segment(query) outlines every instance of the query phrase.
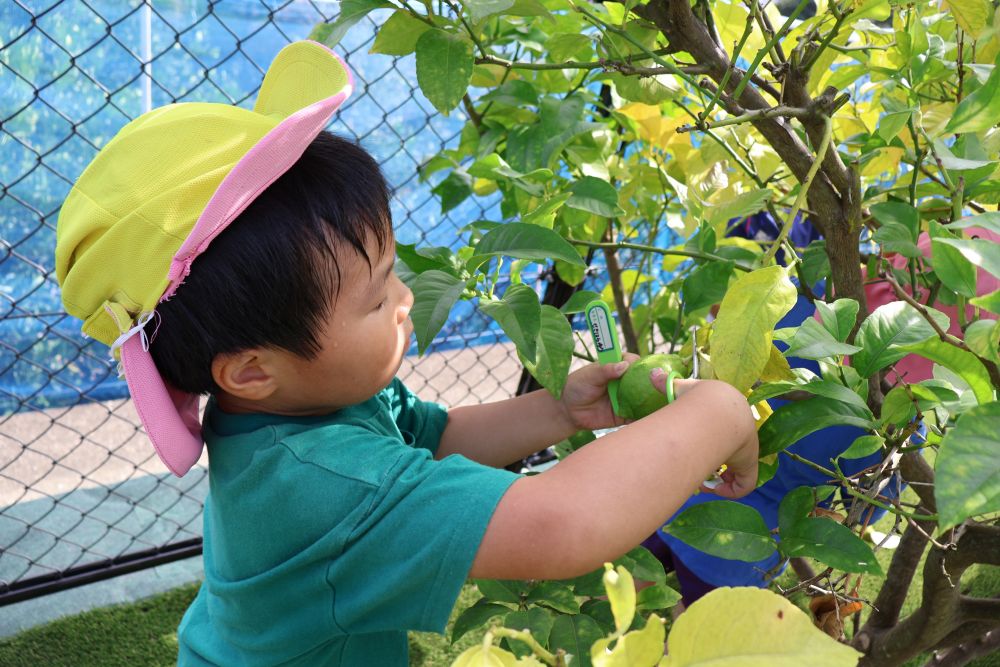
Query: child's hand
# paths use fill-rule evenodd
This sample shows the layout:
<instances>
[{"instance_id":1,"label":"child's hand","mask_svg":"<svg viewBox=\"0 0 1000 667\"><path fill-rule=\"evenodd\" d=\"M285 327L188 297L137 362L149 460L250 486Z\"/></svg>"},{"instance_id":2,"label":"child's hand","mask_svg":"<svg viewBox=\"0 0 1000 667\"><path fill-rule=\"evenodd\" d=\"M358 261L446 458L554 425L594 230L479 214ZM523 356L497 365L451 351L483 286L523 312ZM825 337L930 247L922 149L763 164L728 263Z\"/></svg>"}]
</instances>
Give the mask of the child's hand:
<instances>
[{"instance_id":1,"label":"child's hand","mask_svg":"<svg viewBox=\"0 0 1000 667\"><path fill-rule=\"evenodd\" d=\"M626 423L626 420L616 416L613 411L607 391L607 385L609 381L620 378L631 364L639 359L638 355L631 353L624 353L622 362L615 364L591 363L569 374L562 394L561 403L567 419L576 430L608 428Z\"/></svg>"}]
</instances>

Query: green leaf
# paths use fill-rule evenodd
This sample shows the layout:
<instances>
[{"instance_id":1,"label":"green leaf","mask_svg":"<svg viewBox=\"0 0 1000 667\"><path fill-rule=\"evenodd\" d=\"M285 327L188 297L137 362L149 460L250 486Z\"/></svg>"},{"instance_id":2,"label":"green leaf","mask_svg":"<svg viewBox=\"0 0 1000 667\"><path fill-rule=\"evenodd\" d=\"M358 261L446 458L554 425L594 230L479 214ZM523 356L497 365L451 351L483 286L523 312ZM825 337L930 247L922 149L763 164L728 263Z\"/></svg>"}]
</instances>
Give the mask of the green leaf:
<instances>
[{"instance_id":1,"label":"green leaf","mask_svg":"<svg viewBox=\"0 0 1000 667\"><path fill-rule=\"evenodd\" d=\"M396 9L395 5L385 0L343 0L340 5L340 12L333 23L320 23L315 26L307 39L319 42L331 48L337 45L352 26L357 23L373 10L381 8Z\"/></svg>"},{"instance_id":2,"label":"green leaf","mask_svg":"<svg viewBox=\"0 0 1000 667\"><path fill-rule=\"evenodd\" d=\"M900 225L909 232L909 239L914 243L916 242L920 231L919 212L916 208L904 202L896 201L888 201L875 204L870 207L872 215L883 225Z\"/></svg>"},{"instance_id":3,"label":"green leaf","mask_svg":"<svg viewBox=\"0 0 1000 667\"><path fill-rule=\"evenodd\" d=\"M975 407L960 416L955 426L948 430L941 442L935 465L935 497L938 505L939 525L942 529L955 525L972 516L1000 511L1000 458L997 454L997 435L1000 431L1000 403L993 402Z\"/></svg>"},{"instance_id":4,"label":"green leaf","mask_svg":"<svg viewBox=\"0 0 1000 667\"><path fill-rule=\"evenodd\" d=\"M967 229L971 227L976 227L984 229L996 234L1000 235L1000 212L992 211L962 218L948 225L948 230L959 229Z\"/></svg>"},{"instance_id":5,"label":"green leaf","mask_svg":"<svg viewBox=\"0 0 1000 667\"><path fill-rule=\"evenodd\" d=\"M505 11L514 6L514 0L465 0L465 5L468 9L473 22L477 23L488 16Z\"/></svg>"},{"instance_id":6,"label":"green leaf","mask_svg":"<svg viewBox=\"0 0 1000 667\"><path fill-rule=\"evenodd\" d=\"M825 328L813 319L805 319L789 343L789 347L783 354L787 357L797 357L816 360L836 356L854 354L862 349L859 347L840 342Z\"/></svg>"},{"instance_id":7,"label":"green leaf","mask_svg":"<svg viewBox=\"0 0 1000 667\"><path fill-rule=\"evenodd\" d=\"M441 199L441 214L446 213L460 204L464 201L473 193L471 180L468 175L458 170L454 170L431 190Z\"/></svg>"},{"instance_id":8,"label":"green leaf","mask_svg":"<svg viewBox=\"0 0 1000 667\"><path fill-rule=\"evenodd\" d=\"M873 235L874 241L880 244L884 252L895 252L912 259L920 257L921 253L915 242L909 229L899 223L889 222L882 225Z\"/></svg>"},{"instance_id":9,"label":"green leaf","mask_svg":"<svg viewBox=\"0 0 1000 667\"><path fill-rule=\"evenodd\" d=\"M456 618L451 635L452 644L471 630L479 629L493 617L510 612L510 608L500 604L489 602L486 598L482 598L464 611Z\"/></svg>"},{"instance_id":10,"label":"green leaf","mask_svg":"<svg viewBox=\"0 0 1000 667\"><path fill-rule=\"evenodd\" d=\"M427 30L416 41L416 68L417 80L421 90L439 112L446 114L457 106L467 89L474 65L473 46L471 42L437 28Z\"/></svg>"},{"instance_id":11,"label":"green leaf","mask_svg":"<svg viewBox=\"0 0 1000 667\"><path fill-rule=\"evenodd\" d=\"M418 274L431 269L437 269L456 276L455 257L451 250L445 247L429 247L417 248L411 244L396 243L396 250L398 258L407 265L410 269Z\"/></svg>"},{"instance_id":12,"label":"green leaf","mask_svg":"<svg viewBox=\"0 0 1000 667\"><path fill-rule=\"evenodd\" d=\"M521 595L527 592L528 585L524 581L514 580L476 579L472 581L485 598L493 601L506 602L514 604L520 604L521 600Z\"/></svg>"},{"instance_id":13,"label":"green leaf","mask_svg":"<svg viewBox=\"0 0 1000 667\"><path fill-rule=\"evenodd\" d=\"M823 326L837 341L845 342L854 326L859 308L859 303L853 299L841 298L829 304L820 300L815 301L816 308Z\"/></svg>"},{"instance_id":14,"label":"green leaf","mask_svg":"<svg viewBox=\"0 0 1000 667\"><path fill-rule=\"evenodd\" d=\"M723 299L711 333L710 343L713 367L718 378L728 382L745 393L759 377L769 358L774 325L793 307L797 297L797 290L788 277L786 268L779 266L772 266L741 275L731 286Z\"/></svg>"},{"instance_id":15,"label":"green leaf","mask_svg":"<svg viewBox=\"0 0 1000 667\"><path fill-rule=\"evenodd\" d=\"M578 290L572 294L568 300L559 310L565 314L572 314L584 312L586 305L591 301L601 296L596 292L589 290Z\"/></svg>"},{"instance_id":16,"label":"green leaf","mask_svg":"<svg viewBox=\"0 0 1000 667\"><path fill-rule=\"evenodd\" d=\"M564 583L553 581L543 581L532 588L527 597L526 602L548 607L560 612L570 614L576 614L580 612L580 606L570 587Z\"/></svg>"},{"instance_id":17,"label":"green leaf","mask_svg":"<svg viewBox=\"0 0 1000 667\"><path fill-rule=\"evenodd\" d=\"M786 557L811 557L825 564L846 572L881 574L882 570L870 546L846 527L828 518L807 518L794 524L789 532L781 531L780 550Z\"/></svg>"},{"instance_id":18,"label":"green leaf","mask_svg":"<svg viewBox=\"0 0 1000 667\"><path fill-rule=\"evenodd\" d=\"M550 21L554 20L551 14L539 0L515 0L514 5L505 13L512 16L536 16L548 19Z\"/></svg>"},{"instance_id":19,"label":"green leaf","mask_svg":"<svg viewBox=\"0 0 1000 667\"><path fill-rule=\"evenodd\" d=\"M418 38L432 26L411 16L408 12L400 10L393 13L390 17L379 29L370 53L378 53L397 56L406 56L415 50Z\"/></svg>"},{"instance_id":20,"label":"green leaf","mask_svg":"<svg viewBox=\"0 0 1000 667\"><path fill-rule=\"evenodd\" d=\"M560 398L568 374L575 342L573 336L572 329L564 314L552 306L541 305L541 324L536 346L536 358L533 362L518 354L522 363L542 386L549 390L554 397Z\"/></svg>"},{"instance_id":21,"label":"green leaf","mask_svg":"<svg viewBox=\"0 0 1000 667\"><path fill-rule=\"evenodd\" d=\"M465 288L465 282L454 276L439 270L431 269L419 274L413 284L414 303L410 313L418 343L418 350L420 354L424 352L445 324L452 308L459 298Z\"/></svg>"},{"instance_id":22,"label":"green leaf","mask_svg":"<svg viewBox=\"0 0 1000 667\"><path fill-rule=\"evenodd\" d=\"M544 263L551 259L560 259L572 264L587 266L574 247L567 242L556 232L547 228L525 223L506 223L484 235L476 247L476 255L484 256L502 255Z\"/></svg>"},{"instance_id":23,"label":"green leaf","mask_svg":"<svg viewBox=\"0 0 1000 667\"><path fill-rule=\"evenodd\" d=\"M590 648L593 643L604 637L604 633L596 621L589 616L581 614L572 616L562 615L557 617L549 637L549 649L553 652L559 648L574 656L574 665L581 667L590 667Z\"/></svg>"},{"instance_id":24,"label":"green leaf","mask_svg":"<svg viewBox=\"0 0 1000 667\"><path fill-rule=\"evenodd\" d=\"M963 257L973 264L987 271L995 276L1000 277L1000 244L984 239L953 239L940 237L935 239L935 243L942 243L957 249Z\"/></svg>"},{"instance_id":25,"label":"green leaf","mask_svg":"<svg viewBox=\"0 0 1000 667\"><path fill-rule=\"evenodd\" d=\"M914 353L937 363L958 375L970 386L978 403L983 404L988 403L994 400L994 393L991 381L987 370L975 355L958 348L936 338L931 338L922 342L904 346L900 349L905 353Z\"/></svg>"},{"instance_id":26,"label":"green leaf","mask_svg":"<svg viewBox=\"0 0 1000 667\"><path fill-rule=\"evenodd\" d=\"M610 604L606 599L594 599L592 598L581 604L581 613L593 618L603 630L603 634L613 634L615 630L614 619ZM597 582L601 589L593 595L604 596L604 592L601 577L598 577Z\"/></svg>"},{"instance_id":27,"label":"green leaf","mask_svg":"<svg viewBox=\"0 0 1000 667\"><path fill-rule=\"evenodd\" d=\"M933 327L912 306L902 301L894 301L881 306L871 313L861 325L855 339L855 343L864 349L852 356L852 365L862 377L870 377L886 366L899 360L908 353L901 346L920 342L936 335ZM935 320L945 331L950 324L948 317L936 310L928 309Z\"/></svg>"},{"instance_id":28,"label":"green leaf","mask_svg":"<svg viewBox=\"0 0 1000 667\"><path fill-rule=\"evenodd\" d=\"M526 610L511 611L504 616L503 621L504 627L516 630L528 630L533 637L543 646L547 644L555 619L552 613L538 607L534 607ZM511 651L520 657L531 653L531 649L521 642L509 640Z\"/></svg>"},{"instance_id":29,"label":"green leaf","mask_svg":"<svg viewBox=\"0 0 1000 667\"><path fill-rule=\"evenodd\" d=\"M837 458L848 459L852 459L863 458L881 450L884 444L884 440L881 436L877 435L866 435L856 438L848 448Z\"/></svg>"},{"instance_id":30,"label":"green leaf","mask_svg":"<svg viewBox=\"0 0 1000 667\"><path fill-rule=\"evenodd\" d=\"M504 332L515 344L519 352L529 359L534 360L536 355L536 344L541 322L541 310L537 295L533 289L522 284L509 286L500 300L491 301L481 300L479 306L482 311L499 323Z\"/></svg>"},{"instance_id":31,"label":"green leaf","mask_svg":"<svg viewBox=\"0 0 1000 667\"><path fill-rule=\"evenodd\" d=\"M625 555L614 561L615 565L624 565L636 578L656 583L663 583L667 580L663 564L645 547L639 546L634 548Z\"/></svg>"},{"instance_id":32,"label":"green leaf","mask_svg":"<svg viewBox=\"0 0 1000 667\"><path fill-rule=\"evenodd\" d=\"M606 76L614 85L619 96L626 100L638 102L649 105L657 105L663 102L677 98L682 90L673 75L666 74L640 77L640 76L613 73Z\"/></svg>"},{"instance_id":33,"label":"green leaf","mask_svg":"<svg viewBox=\"0 0 1000 667\"><path fill-rule=\"evenodd\" d=\"M878 126L876 134L886 142L891 142L907 123L912 115L914 109L908 109L904 111L888 113L879 120Z\"/></svg>"},{"instance_id":34,"label":"green leaf","mask_svg":"<svg viewBox=\"0 0 1000 667\"><path fill-rule=\"evenodd\" d=\"M830 276L831 270L831 266L826 251L826 241L821 239L811 242L803 252L801 268L800 269L803 280L810 286L814 286L821 280Z\"/></svg>"},{"instance_id":35,"label":"green leaf","mask_svg":"<svg viewBox=\"0 0 1000 667\"><path fill-rule=\"evenodd\" d=\"M1000 289L989 294L983 296L970 299L968 302L974 306L982 308L996 314L1000 314Z\"/></svg>"},{"instance_id":36,"label":"green leaf","mask_svg":"<svg viewBox=\"0 0 1000 667\"><path fill-rule=\"evenodd\" d=\"M725 200L720 204L708 207L705 212L707 223L714 226L725 223L735 218L742 218L761 211L772 198L772 192L767 189L755 189Z\"/></svg>"},{"instance_id":37,"label":"green leaf","mask_svg":"<svg viewBox=\"0 0 1000 667\"><path fill-rule=\"evenodd\" d=\"M756 388L748 398L748 402L752 404L782 395L791 391L804 391L815 395L822 396L845 403L855 409L858 414L872 419L871 413L865 402L859 395L849 388L832 379L816 379L804 384L800 384L793 382L771 382L765 383Z\"/></svg>"},{"instance_id":38,"label":"green leaf","mask_svg":"<svg viewBox=\"0 0 1000 667\"><path fill-rule=\"evenodd\" d=\"M536 208L526 214L521 216L521 222L526 223L544 226L550 228L552 227L556 212L563 206L571 195L570 193L563 193L554 196L546 200Z\"/></svg>"},{"instance_id":39,"label":"green leaf","mask_svg":"<svg viewBox=\"0 0 1000 667\"><path fill-rule=\"evenodd\" d=\"M941 239L958 239L937 222L931 220L929 233L932 245L932 259L935 273L945 286L960 294L969 297L976 297L977 270L975 266L965 258L959 250L947 244L941 242Z\"/></svg>"},{"instance_id":40,"label":"green leaf","mask_svg":"<svg viewBox=\"0 0 1000 667\"><path fill-rule=\"evenodd\" d=\"M725 295L730 279L734 272L735 263L731 261L712 261L698 267L683 280L682 291L684 295L684 313L687 314L694 311L720 302Z\"/></svg>"},{"instance_id":41,"label":"green leaf","mask_svg":"<svg viewBox=\"0 0 1000 667\"><path fill-rule=\"evenodd\" d=\"M751 562L764 559L774 553L776 546L768 528L760 514L752 507L728 500L719 500L692 505L678 515L664 530L692 547L721 558Z\"/></svg>"},{"instance_id":42,"label":"green leaf","mask_svg":"<svg viewBox=\"0 0 1000 667\"><path fill-rule=\"evenodd\" d=\"M875 425L870 413L853 405L821 396L805 400L789 402L778 409L767 419L758 431L761 457L779 452L806 436L822 428L835 425L851 425L866 429L874 429Z\"/></svg>"},{"instance_id":43,"label":"green leaf","mask_svg":"<svg viewBox=\"0 0 1000 667\"><path fill-rule=\"evenodd\" d=\"M674 607L682 598L681 594L664 584L654 584L639 591L637 598L637 609L644 611L655 611L668 609Z\"/></svg>"},{"instance_id":44,"label":"green leaf","mask_svg":"<svg viewBox=\"0 0 1000 667\"><path fill-rule=\"evenodd\" d=\"M811 487L801 486L792 490L781 500L778 510L778 525L780 533L791 532L796 524L806 519L813 510L816 504L815 496Z\"/></svg>"},{"instance_id":45,"label":"green leaf","mask_svg":"<svg viewBox=\"0 0 1000 667\"><path fill-rule=\"evenodd\" d=\"M995 67L986 82L977 90L960 102L947 125L943 134L980 132L993 126L1000 115L1000 67Z\"/></svg>"},{"instance_id":46,"label":"green leaf","mask_svg":"<svg viewBox=\"0 0 1000 667\"><path fill-rule=\"evenodd\" d=\"M856 665L861 654L818 629L807 614L783 597L769 590L746 587L722 587L712 591L696 602L675 621L668 638L667 655L658 667L690 667L725 666L758 667L771 666L846 667Z\"/></svg>"},{"instance_id":47,"label":"green leaf","mask_svg":"<svg viewBox=\"0 0 1000 667\"><path fill-rule=\"evenodd\" d=\"M904 387L898 386L890 390L884 397L881 412L881 423L886 425L891 424L899 427L909 423L916 415L916 405Z\"/></svg>"},{"instance_id":48,"label":"green leaf","mask_svg":"<svg viewBox=\"0 0 1000 667\"><path fill-rule=\"evenodd\" d=\"M575 33L563 33L554 35L547 41L546 45L553 62L564 62L591 49L593 43L590 37L586 35Z\"/></svg>"},{"instance_id":49,"label":"green leaf","mask_svg":"<svg viewBox=\"0 0 1000 667\"><path fill-rule=\"evenodd\" d=\"M934 149L937 155L937 159L945 169L956 171L961 171L978 169L982 167L995 164L997 160L983 159L973 159L965 157L959 157L953 154L950 146L940 139L933 140Z\"/></svg>"},{"instance_id":50,"label":"green leaf","mask_svg":"<svg viewBox=\"0 0 1000 667\"><path fill-rule=\"evenodd\" d=\"M1000 365L1000 321L985 320L974 321L965 331L965 343L973 352L982 358L989 360Z\"/></svg>"},{"instance_id":51,"label":"green leaf","mask_svg":"<svg viewBox=\"0 0 1000 667\"><path fill-rule=\"evenodd\" d=\"M605 180L590 176L584 176L572 184L570 190L572 194L566 202L567 206L592 213L602 217L616 217L626 213L618 206L618 191Z\"/></svg>"}]
</instances>

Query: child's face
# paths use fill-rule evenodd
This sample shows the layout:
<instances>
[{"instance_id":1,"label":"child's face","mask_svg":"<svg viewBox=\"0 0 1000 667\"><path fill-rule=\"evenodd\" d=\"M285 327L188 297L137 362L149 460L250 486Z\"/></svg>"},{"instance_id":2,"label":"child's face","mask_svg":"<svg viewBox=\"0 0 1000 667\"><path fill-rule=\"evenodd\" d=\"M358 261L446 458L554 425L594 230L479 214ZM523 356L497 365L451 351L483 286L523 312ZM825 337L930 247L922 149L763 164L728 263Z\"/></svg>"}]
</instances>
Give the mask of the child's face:
<instances>
[{"instance_id":1,"label":"child's face","mask_svg":"<svg viewBox=\"0 0 1000 667\"><path fill-rule=\"evenodd\" d=\"M338 296L318 336L321 349L317 357L308 360L289 354L282 359L279 395L272 396L283 404L273 407L285 414L323 414L339 408L365 401L387 386L395 376L409 347L414 326L408 316L413 303L412 291L392 271L395 260L395 241L391 238L383 254L379 255L377 244L371 241L366 247L372 262L371 271L367 262L352 249L341 252L338 261L342 280Z\"/></svg>"}]
</instances>

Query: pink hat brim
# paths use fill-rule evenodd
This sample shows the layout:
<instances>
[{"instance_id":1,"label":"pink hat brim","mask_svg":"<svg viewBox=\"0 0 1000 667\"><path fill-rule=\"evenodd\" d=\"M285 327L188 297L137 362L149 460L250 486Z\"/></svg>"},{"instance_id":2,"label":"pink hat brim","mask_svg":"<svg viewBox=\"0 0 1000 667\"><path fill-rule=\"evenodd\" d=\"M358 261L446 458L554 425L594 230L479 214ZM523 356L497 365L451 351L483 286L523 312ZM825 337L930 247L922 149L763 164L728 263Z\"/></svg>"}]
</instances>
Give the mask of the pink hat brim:
<instances>
[{"instance_id":1,"label":"pink hat brim","mask_svg":"<svg viewBox=\"0 0 1000 667\"><path fill-rule=\"evenodd\" d=\"M170 283L159 301L170 298L189 273L193 262L223 230L227 228L260 194L295 163L313 140L329 123L333 115L352 92L354 80L349 70L335 53L329 52L347 74L348 84L336 95L319 100L286 117L246 153L223 180L206 206L192 230L173 258L168 276ZM198 411L199 397L175 389L164 381L140 336L131 336L121 347L121 359L127 383L141 420L158 456L172 473L181 478L201 457L203 439Z\"/></svg>"}]
</instances>

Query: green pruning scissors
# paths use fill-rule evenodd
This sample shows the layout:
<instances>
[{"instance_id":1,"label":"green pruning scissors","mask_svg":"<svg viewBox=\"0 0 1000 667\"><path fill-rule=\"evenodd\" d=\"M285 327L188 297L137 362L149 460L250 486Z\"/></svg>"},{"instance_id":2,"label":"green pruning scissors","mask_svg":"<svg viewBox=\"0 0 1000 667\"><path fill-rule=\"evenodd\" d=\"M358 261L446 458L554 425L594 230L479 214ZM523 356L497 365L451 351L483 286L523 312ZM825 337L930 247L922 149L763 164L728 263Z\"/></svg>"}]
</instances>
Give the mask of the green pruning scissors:
<instances>
[{"instance_id":1,"label":"green pruning scissors","mask_svg":"<svg viewBox=\"0 0 1000 667\"><path fill-rule=\"evenodd\" d=\"M602 364L611 364L619 362L623 359L622 349L619 343L616 325L608 306L604 301L599 299L589 302L585 308L585 316L597 351L598 361ZM619 379L610 380L607 386L610 401L615 415L619 414L618 392Z\"/></svg>"}]
</instances>

